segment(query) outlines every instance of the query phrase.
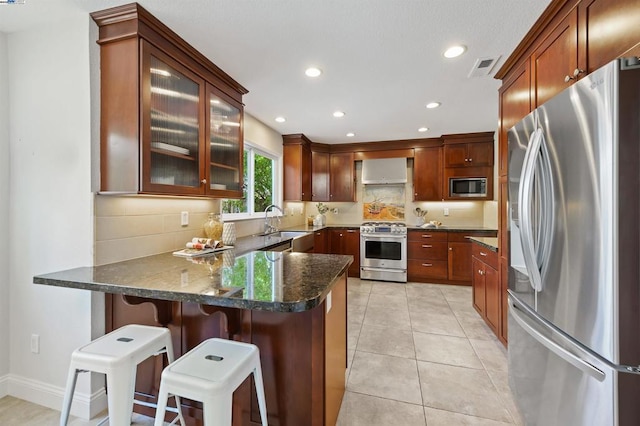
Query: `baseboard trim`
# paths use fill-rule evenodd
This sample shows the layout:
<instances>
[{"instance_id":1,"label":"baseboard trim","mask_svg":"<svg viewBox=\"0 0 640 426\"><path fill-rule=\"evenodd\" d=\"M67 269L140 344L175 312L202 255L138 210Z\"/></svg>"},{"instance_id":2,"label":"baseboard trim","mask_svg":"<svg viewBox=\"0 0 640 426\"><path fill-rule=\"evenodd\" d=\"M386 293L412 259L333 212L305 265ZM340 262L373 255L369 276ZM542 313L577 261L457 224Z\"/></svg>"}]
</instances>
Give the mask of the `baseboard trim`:
<instances>
[{"instance_id":1,"label":"baseboard trim","mask_svg":"<svg viewBox=\"0 0 640 426\"><path fill-rule=\"evenodd\" d=\"M6 375L0 376L0 398L2 398L8 395L8 386L9 376L7 373Z\"/></svg>"},{"instance_id":2,"label":"baseboard trim","mask_svg":"<svg viewBox=\"0 0 640 426\"><path fill-rule=\"evenodd\" d=\"M65 389L60 387L39 381L11 374L6 377L8 395L56 410L60 410L63 402ZM76 390L71 409L71 415L86 420L93 418L107 408L107 397L104 388L90 395ZM2 380L0 380L0 396L2 388Z\"/></svg>"}]
</instances>

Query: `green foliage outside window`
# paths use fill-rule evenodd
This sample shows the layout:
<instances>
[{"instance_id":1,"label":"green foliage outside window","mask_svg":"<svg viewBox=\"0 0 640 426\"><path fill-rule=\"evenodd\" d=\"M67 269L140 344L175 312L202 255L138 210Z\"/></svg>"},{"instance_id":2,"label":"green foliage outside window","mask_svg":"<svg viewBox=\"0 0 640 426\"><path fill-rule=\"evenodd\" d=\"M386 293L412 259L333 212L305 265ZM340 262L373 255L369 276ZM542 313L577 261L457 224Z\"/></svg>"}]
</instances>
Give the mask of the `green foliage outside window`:
<instances>
[{"instance_id":1,"label":"green foliage outside window","mask_svg":"<svg viewBox=\"0 0 640 426\"><path fill-rule=\"evenodd\" d=\"M273 174L274 170L274 161L270 158L263 156L250 149L244 151L244 160L243 164L244 170L243 198L239 199L231 199L223 200L222 205L222 213L250 213L247 201L250 191L253 190L253 212L263 212L268 205L273 204L274 190Z\"/></svg>"}]
</instances>

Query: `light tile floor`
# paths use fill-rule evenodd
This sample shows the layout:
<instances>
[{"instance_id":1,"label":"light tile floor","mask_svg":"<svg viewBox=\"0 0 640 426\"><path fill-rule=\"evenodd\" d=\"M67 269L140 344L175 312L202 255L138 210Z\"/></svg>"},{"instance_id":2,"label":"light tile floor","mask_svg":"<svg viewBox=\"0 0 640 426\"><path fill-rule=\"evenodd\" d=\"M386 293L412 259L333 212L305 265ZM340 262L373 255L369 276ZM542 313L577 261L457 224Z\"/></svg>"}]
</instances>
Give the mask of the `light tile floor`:
<instances>
[{"instance_id":1,"label":"light tile floor","mask_svg":"<svg viewBox=\"0 0 640 426\"><path fill-rule=\"evenodd\" d=\"M367 281L351 278L348 282L348 340L349 366L347 388L338 421L338 426L385 426L389 425L426 426L475 425L486 426L522 424L508 387L506 350L471 306L471 287L410 283L402 284Z\"/></svg>"},{"instance_id":2,"label":"light tile floor","mask_svg":"<svg viewBox=\"0 0 640 426\"><path fill-rule=\"evenodd\" d=\"M495 337L471 305L471 287L410 283L406 284L386 283L348 278L348 342L349 364L347 387L337 426L454 426L462 425L477 426L522 425L508 387L506 350ZM0 398L0 426L53 426L59 423L59 411L49 409L11 397ZM153 424L152 419L135 414L133 426L149 426ZM95 426L98 420L86 421L71 419L70 426Z\"/></svg>"}]
</instances>

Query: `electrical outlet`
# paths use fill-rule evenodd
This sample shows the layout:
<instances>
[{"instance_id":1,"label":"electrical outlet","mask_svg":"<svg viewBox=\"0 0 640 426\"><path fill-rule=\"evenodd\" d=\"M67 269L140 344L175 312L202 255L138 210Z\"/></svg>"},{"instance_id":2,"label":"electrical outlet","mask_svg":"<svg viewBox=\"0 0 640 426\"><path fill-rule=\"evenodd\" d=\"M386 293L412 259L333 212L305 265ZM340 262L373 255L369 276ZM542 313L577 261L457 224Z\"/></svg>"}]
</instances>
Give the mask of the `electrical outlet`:
<instances>
[{"instance_id":1,"label":"electrical outlet","mask_svg":"<svg viewBox=\"0 0 640 426\"><path fill-rule=\"evenodd\" d=\"M39 338L39 334L32 334L31 336L31 340L30 344L31 348L31 352L35 354L39 354L40 350L39 346L40 346Z\"/></svg>"},{"instance_id":2,"label":"electrical outlet","mask_svg":"<svg viewBox=\"0 0 640 426\"><path fill-rule=\"evenodd\" d=\"M444 210L443 212L444 216L449 216L449 208L445 208L442 210Z\"/></svg>"},{"instance_id":3,"label":"electrical outlet","mask_svg":"<svg viewBox=\"0 0 640 426\"><path fill-rule=\"evenodd\" d=\"M181 214L181 226L187 226L189 223L189 212L187 211L182 211Z\"/></svg>"}]
</instances>

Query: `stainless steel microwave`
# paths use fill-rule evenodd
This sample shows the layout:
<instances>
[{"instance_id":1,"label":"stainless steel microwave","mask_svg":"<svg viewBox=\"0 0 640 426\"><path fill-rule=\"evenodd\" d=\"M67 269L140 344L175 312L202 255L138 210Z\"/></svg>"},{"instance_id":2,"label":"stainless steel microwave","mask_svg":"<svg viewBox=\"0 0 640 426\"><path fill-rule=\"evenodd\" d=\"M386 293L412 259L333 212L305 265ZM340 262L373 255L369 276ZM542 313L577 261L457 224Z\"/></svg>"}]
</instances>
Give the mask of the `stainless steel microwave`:
<instances>
[{"instance_id":1,"label":"stainless steel microwave","mask_svg":"<svg viewBox=\"0 0 640 426\"><path fill-rule=\"evenodd\" d=\"M449 178L449 198L460 198L483 197L487 197L487 178L471 178L466 177L462 178Z\"/></svg>"}]
</instances>

